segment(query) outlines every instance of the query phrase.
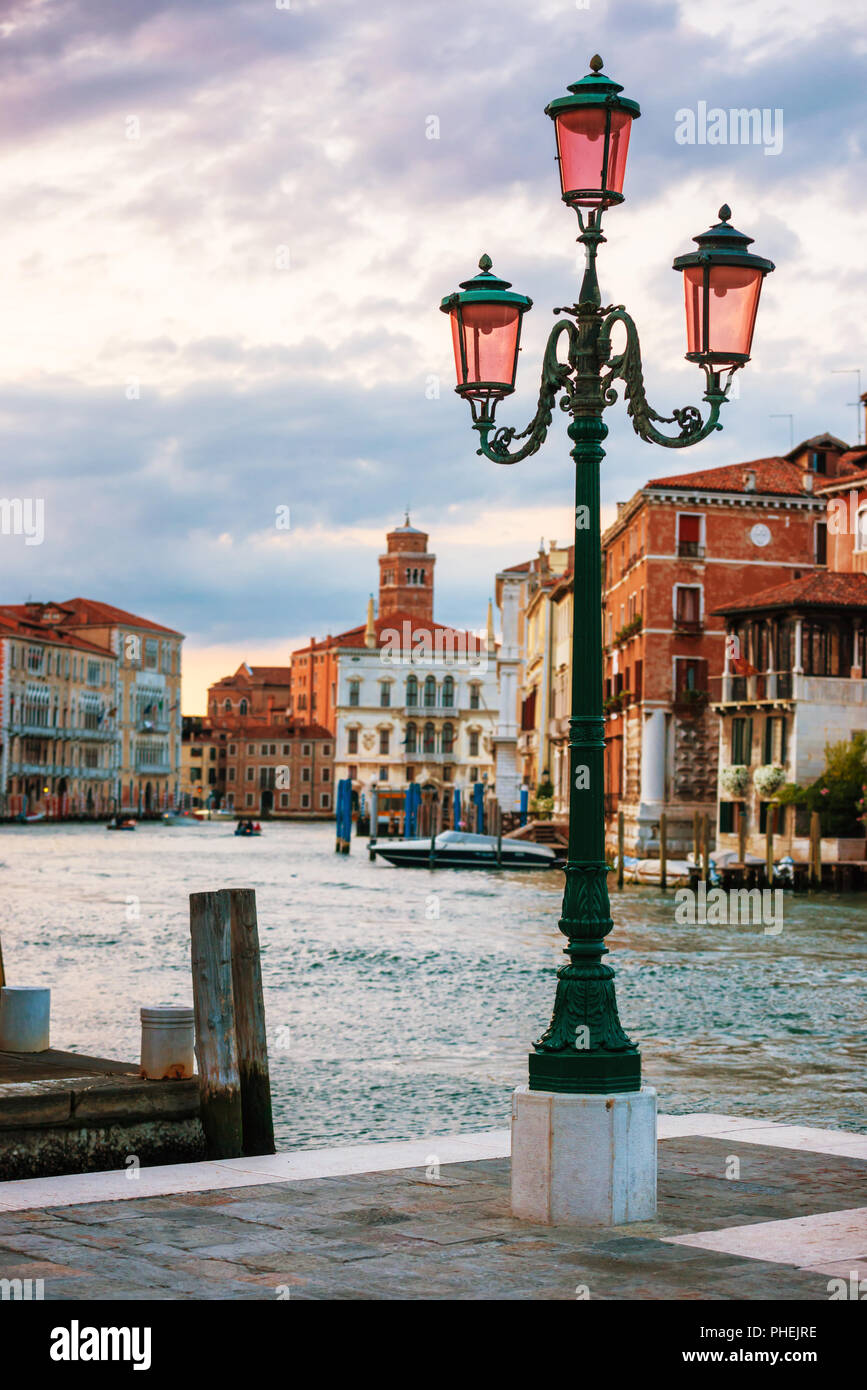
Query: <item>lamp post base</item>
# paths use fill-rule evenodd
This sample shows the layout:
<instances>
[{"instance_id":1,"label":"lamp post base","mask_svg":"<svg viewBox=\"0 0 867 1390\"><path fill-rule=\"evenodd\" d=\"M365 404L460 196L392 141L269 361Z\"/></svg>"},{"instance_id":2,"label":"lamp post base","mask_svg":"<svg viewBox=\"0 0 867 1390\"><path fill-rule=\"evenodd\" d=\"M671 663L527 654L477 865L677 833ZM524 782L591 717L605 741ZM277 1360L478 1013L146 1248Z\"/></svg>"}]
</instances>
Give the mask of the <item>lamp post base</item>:
<instances>
[{"instance_id":1,"label":"lamp post base","mask_svg":"<svg viewBox=\"0 0 867 1390\"><path fill-rule=\"evenodd\" d=\"M511 1198L513 1218L555 1225L611 1226L654 1219L657 1209L657 1134L655 1089L646 1086L636 1091L607 1094L569 1094L517 1088L513 1094L512 1119Z\"/></svg>"}]
</instances>

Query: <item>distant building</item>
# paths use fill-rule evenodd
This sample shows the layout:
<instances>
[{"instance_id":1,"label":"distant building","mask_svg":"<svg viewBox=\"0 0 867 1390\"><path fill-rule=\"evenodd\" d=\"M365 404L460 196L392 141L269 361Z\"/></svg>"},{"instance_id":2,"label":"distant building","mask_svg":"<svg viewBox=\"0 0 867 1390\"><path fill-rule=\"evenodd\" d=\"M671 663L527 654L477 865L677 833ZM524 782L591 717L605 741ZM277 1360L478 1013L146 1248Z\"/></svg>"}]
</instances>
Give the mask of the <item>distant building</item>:
<instances>
[{"instance_id":1,"label":"distant building","mask_svg":"<svg viewBox=\"0 0 867 1390\"><path fill-rule=\"evenodd\" d=\"M287 716L291 709L291 668L287 666L252 666L243 661L234 674L212 684L208 691L208 715L214 721L226 715L244 717L266 718Z\"/></svg>"},{"instance_id":2,"label":"distant building","mask_svg":"<svg viewBox=\"0 0 867 1390\"><path fill-rule=\"evenodd\" d=\"M0 614L55 633L89 643L110 658L114 681L109 703L117 737L113 742L110 784L106 798L113 808L154 815L176 804L179 795L181 740L181 653L183 634L109 604L79 597L60 603L32 603L0 607Z\"/></svg>"},{"instance_id":3,"label":"distant building","mask_svg":"<svg viewBox=\"0 0 867 1390\"><path fill-rule=\"evenodd\" d=\"M321 726L283 720L228 732L226 747L226 806L241 815L304 819L334 819L334 736Z\"/></svg>"},{"instance_id":4,"label":"distant building","mask_svg":"<svg viewBox=\"0 0 867 1390\"><path fill-rule=\"evenodd\" d=\"M617 810L625 812L627 851L644 855L657 849L660 812L667 812L669 848L679 855L691 845L693 813L716 814L719 723L715 707L719 703L725 633L724 604L819 572L826 566L828 535L825 498L819 494L819 485L856 472L849 446L829 434L802 443L784 457L773 457L654 479L618 508L618 517L603 535L603 631L605 647L606 803L609 844L615 842Z\"/></svg>"},{"instance_id":5,"label":"distant building","mask_svg":"<svg viewBox=\"0 0 867 1390\"><path fill-rule=\"evenodd\" d=\"M428 551L428 536L407 520L386 535L386 551L379 557L379 602L369 599L366 623L292 653L292 693L295 718L312 715L336 733L335 779L350 777L356 793L369 795L373 788L402 792L411 781L420 783L439 805L440 825L451 823L454 787L459 787L466 798L475 782L492 783L494 768L493 741L497 721L496 648L490 614L487 637L448 628L433 618L435 556Z\"/></svg>"}]
</instances>

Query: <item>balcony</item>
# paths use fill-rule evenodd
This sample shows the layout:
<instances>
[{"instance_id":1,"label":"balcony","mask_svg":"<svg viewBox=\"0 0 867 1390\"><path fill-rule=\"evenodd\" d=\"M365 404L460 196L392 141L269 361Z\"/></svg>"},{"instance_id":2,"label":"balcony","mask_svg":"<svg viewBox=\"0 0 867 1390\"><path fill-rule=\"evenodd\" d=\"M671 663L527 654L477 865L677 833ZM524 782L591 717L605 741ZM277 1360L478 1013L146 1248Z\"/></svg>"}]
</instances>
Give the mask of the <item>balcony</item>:
<instances>
[{"instance_id":1,"label":"balcony","mask_svg":"<svg viewBox=\"0 0 867 1390\"><path fill-rule=\"evenodd\" d=\"M140 758L136 758L134 765L135 773L142 776L158 776L171 775L174 770L171 763L167 760L159 763L143 762Z\"/></svg>"},{"instance_id":2,"label":"balcony","mask_svg":"<svg viewBox=\"0 0 867 1390\"><path fill-rule=\"evenodd\" d=\"M674 630L677 635L688 636L696 636L701 635L704 630L704 625L702 621L698 619L689 619L678 617L674 618Z\"/></svg>"},{"instance_id":3,"label":"balcony","mask_svg":"<svg viewBox=\"0 0 867 1390\"><path fill-rule=\"evenodd\" d=\"M677 550L678 557L682 558L705 559L705 547L694 541L682 541L678 541Z\"/></svg>"},{"instance_id":4,"label":"balcony","mask_svg":"<svg viewBox=\"0 0 867 1390\"><path fill-rule=\"evenodd\" d=\"M672 702L675 712L682 715L700 714L707 704L708 698L708 690L685 688L673 691Z\"/></svg>"},{"instance_id":5,"label":"balcony","mask_svg":"<svg viewBox=\"0 0 867 1390\"><path fill-rule=\"evenodd\" d=\"M796 687L806 678L786 672L780 673L768 672L748 676L734 675L723 676L720 704L735 704L770 703L797 698ZM834 680L832 684L845 686L862 684L845 679ZM817 698L802 695L799 698ZM821 684L825 683L824 678L820 678ZM855 703L861 703L856 697Z\"/></svg>"}]
</instances>

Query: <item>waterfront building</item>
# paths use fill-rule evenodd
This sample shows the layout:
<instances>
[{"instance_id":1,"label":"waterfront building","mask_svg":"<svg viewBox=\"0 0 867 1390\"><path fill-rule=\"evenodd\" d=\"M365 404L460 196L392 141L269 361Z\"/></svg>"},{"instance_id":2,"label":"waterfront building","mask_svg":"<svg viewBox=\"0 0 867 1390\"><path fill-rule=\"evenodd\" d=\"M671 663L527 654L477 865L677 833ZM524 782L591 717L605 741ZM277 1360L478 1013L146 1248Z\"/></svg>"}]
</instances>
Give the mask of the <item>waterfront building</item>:
<instances>
[{"instance_id":1,"label":"waterfront building","mask_svg":"<svg viewBox=\"0 0 867 1390\"><path fill-rule=\"evenodd\" d=\"M233 675L222 678L209 687L207 704L209 719L217 721L225 715L268 719L288 716L291 708L291 668L287 666L252 666L243 661Z\"/></svg>"},{"instance_id":2,"label":"waterfront building","mask_svg":"<svg viewBox=\"0 0 867 1390\"><path fill-rule=\"evenodd\" d=\"M182 727L180 804L183 809L204 808L219 808L225 799L226 781L226 748L228 737L226 729L212 723L210 719L197 716L183 716Z\"/></svg>"},{"instance_id":3,"label":"waterfront building","mask_svg":"<svg viewBox=\"0 0 867 1390\"><path fill-rule=\"evenodd\" d=\"M616 843L616 812L624 811L627 851L641 855L657 851L660 812L667 812L669 850L679 856L691 846L694 813L716 815L719 720L715 709L720 697L726 624L720 610L728 602L823 571L827 561L826 503L818 487L856 472L849 446L829 434L804 441L788 454L651 480L618 509L617 519L603 534L603 631L605 646L606 804L609 845Z\"/></svg>"},{"instance_id":4,"label":"waterfront building","mask_svg":"<svg viewBox=\"0 0 867 1390\"><path fill-rule=\"evenodd\" d=\"M351 778L356 795L370 795L373 789L402 791L413 781L425 787L440 806L440 825L451 822L455 786L467 797L475 783L494 784L493 739L497 725L496 645L490 608L486 636L453 629L433 619L435 557L428 549L428 534L412 526L407 515L405 523L389 532L379 562L378 602L370 595L365 623L292 653L292 688L294 717L312 713L335 733L335 779Z\"/></svg>"},{"instance_id":5,"label":"waterfront building","mask_svg":"<svg viewBox=\"0 0 867 1390\"><path fill-rule=\"evenodd\" d=\"M120 739L117 722L117 656L94 643L59 629L46 612L36 612L29 614L0 609L0 814L6 816L37 815L49 818L106 815L116 807L115 791Z\"/></svg>"},{"instance_id":6,"label":"waterfront building","mask_svg":"<svg viewBox=\"0 0 867 1390\"><path fill-rule=\"evenodd\" d=\"M547 552L543 541L535 558L503 571L504 583L501 589L498 575L498 594L505 595L509 587L516 594L518 639L520 655L516 753L518 782L533 792L552 776L553 734L552 722L555 687L555 613L552 607L552 596L558 591L560 600L570 590L573 548L550 541ZM559 592L557 587L565 581L568 587Z\"/></svg>"},{"instance_id":7,"label":"waterfront building","mask_svg":"<svg viewBox=\"0 0 867 1390\"><path fill-rule=\"evenodd\" d=\"M225 734L225 806L243 816L293 819L334 819L334 736L323 726L282 719L271 722L240 724L234 729L221 728L220 735Z\"/></svg>"},{"instance_id":8,"label":"waterfront building","mask_svg":"<svg viewBox=\"0 0 867 1390\"><path fill-rule=\"evenodd\" d=\"M495 597L500 616L501 636L496 665L497 680L498 720L493 740L495 759L495 783L497 799L502 813L511 814L520 810L520 793L523 782L518 756L518 739L520 723L523 671L523 592L527 584L531 561L498 573L495 582Z\"/></svg>"},{"instance_id":9,"label":"waterfront building","mask_svg":"<svg viewBox=\"0 0 867 1390\"><path fill-rule=\"evenodd\" d=\"M1 607L0 612L37 628L56 631L61 637L83 640L113 659L109 664L115 683L109 703L114 712L118 737L114 749L110 791L106 794L113 807L142 815L157 814L178 802L180 775L181 725L181 650L183 634L109 604L78 597L59 603L34 602Z\"/></svg>"},{"instance_id":10,"label":"waterfront building","mask_svg":"<svg viewBox=\"0 0 867 1390\"><path fill-rule=\"evenodd\" d=\"M712 706L719 719L719 768L720 796L717 825L719 848L737 850L744 821L748 851L764 855L768 809L778 788L788 781L807 786L823 773L826 746L867 730L867 681L864 677L867 633L867 572L861 568L851 572L816 572L726 603L716 611L726 622L725 662L720 698ZM774 855L808 859L809 813L806 807L793 805L778 807ZM855 839L823 844L823 858L864 858L864 834Z\"/></svg>"}]
</instances>

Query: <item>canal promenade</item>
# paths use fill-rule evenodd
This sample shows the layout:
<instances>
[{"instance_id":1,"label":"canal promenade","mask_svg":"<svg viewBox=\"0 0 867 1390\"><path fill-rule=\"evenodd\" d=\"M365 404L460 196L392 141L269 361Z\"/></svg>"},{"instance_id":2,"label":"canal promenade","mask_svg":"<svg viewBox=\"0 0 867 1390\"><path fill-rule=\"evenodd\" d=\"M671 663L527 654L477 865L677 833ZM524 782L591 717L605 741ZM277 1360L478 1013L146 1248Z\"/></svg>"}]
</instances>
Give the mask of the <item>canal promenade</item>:
<instances>
[{"instance_id":1,"label":"canal promenade","mask_svg":"<svg viewBox=\"0 0 867 1390\"><path fill-rule=\"evenodd\" d=\"M35 1280L44 1300L494 1299L499 1300L812 1300L856 1298L867 1294L867 1137L740 1116L691 1114L659 1117L659 1210L657 1220L609 1229L541 1226L512 1219L509 1208L509 1130L142 1169L0 1183L0 1280Z\"/></svg>"}]
</instances>

